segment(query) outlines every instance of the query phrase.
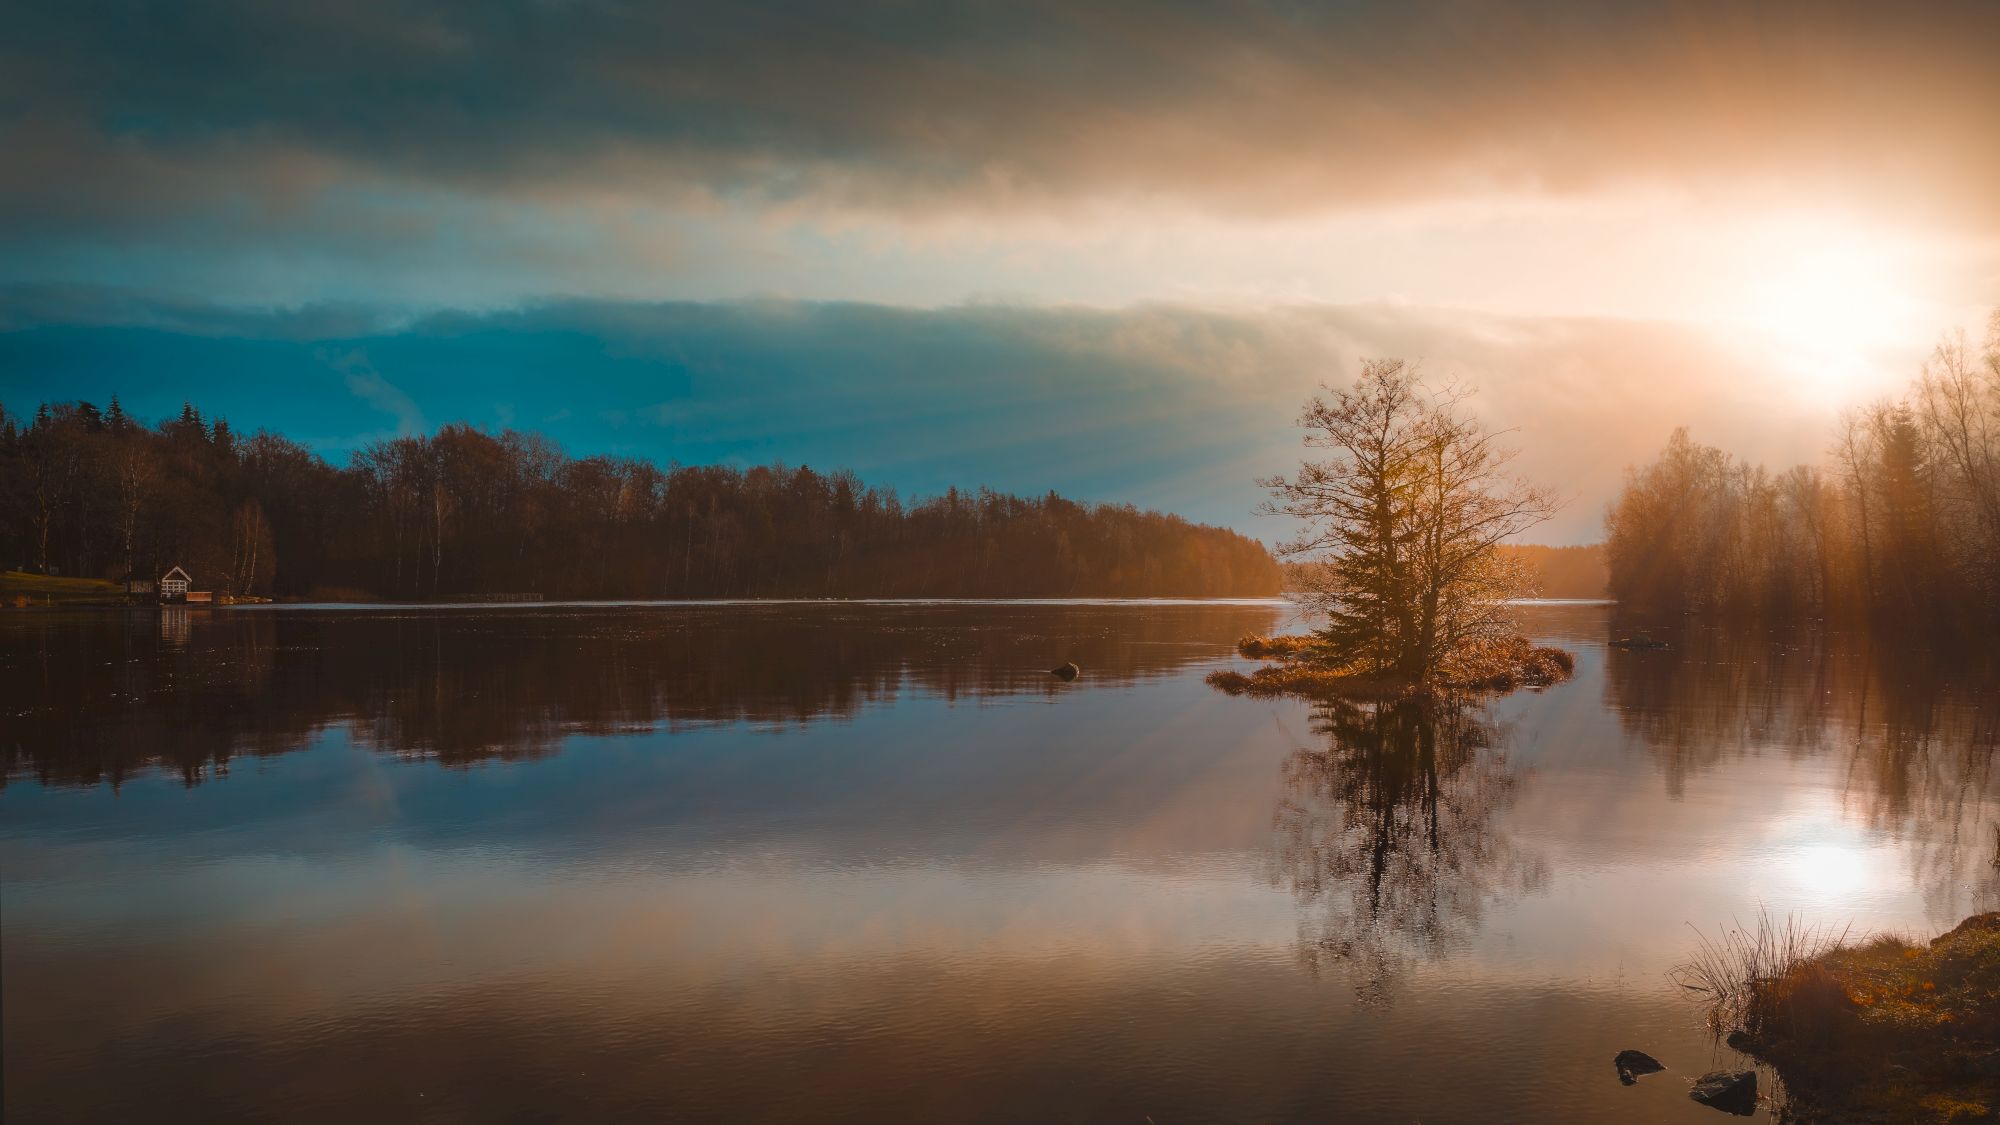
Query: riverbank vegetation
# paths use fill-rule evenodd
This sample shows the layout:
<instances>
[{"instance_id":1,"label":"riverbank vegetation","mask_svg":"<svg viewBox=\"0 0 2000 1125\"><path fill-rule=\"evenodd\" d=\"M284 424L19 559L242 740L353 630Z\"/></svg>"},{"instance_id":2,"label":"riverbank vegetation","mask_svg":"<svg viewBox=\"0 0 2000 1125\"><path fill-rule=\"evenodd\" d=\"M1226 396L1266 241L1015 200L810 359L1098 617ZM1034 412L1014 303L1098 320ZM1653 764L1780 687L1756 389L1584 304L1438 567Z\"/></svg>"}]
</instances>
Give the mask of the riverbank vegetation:
<instances>
[{"instance_id":1,"label":"riverbank vegetation","mask_svg":"<svg viewBox=\"0 0 2000 1125\"><path fill-rule=\"evenodd\" d=\"M1846 933L1830 934L1762 916L1754 931L1738 928L1703 941L1697 955L1674 974L1678 984L1708 1005L1710 1027L1732 1045L1774 1065L1791 1095L1786 1117L1798 1121L1950 1122L1989 1119L2000 1106L2000 913L1970 917L1948 933L1926 943L1890 937L1849 944Z\"/></svg>"},{"instance_id":2,"label":"riverbank vegetation","mask_svg":"<svg viewBox=\"0 0 2000 1125\"><path fill-rule=\"evenodd\" d=\"M1940 345L1904 394L1846 414L1830 438L1828 463L1771 473L1676 431L1658 460L1632 471L1607 516L1611 592L1627 610L1642 613L1750 617L1875 617L1904 623L1988 627L2000 619L2000 311L1995 311L1982 347L1956 335Z\"/></svg>"},{"instance_id":3,"label":"riverbank vegetation","mask_svg":"<svg viewBox=\"0 0 2000 1125\"><path fill-rule=\"evenodd\" d=\"M35 606L114 605L124 604L128 599L123 587L115 583L97 579L66 578L10 570L0 573L0 606L22 607Z\"/></svg>"},{"instance_id":4,"label":"riverbank vegetation","mask_svg":"<svg viewBox=\"0 0 2000 1125\"><path fill-rule=\"evenodd\" d=\"M1525 558L1501 551L1501 543L1544 521L1559 505L1552 491L1506 473L1512 454L1463 408L1469 391L1430 388L1401 359L1368 360L1355 384L1309 400L1299 421L1307 447L1329 451L1325 459L1307 459L1295 475L1261 480L1273 496L1264 511L1297 519L1303 530L1284 548L1297 594L1327 622L1308 638L1248 639L1239 648L1246 656L1279 660L1251 675L1219 671L1210 681L1225 691L1260 694L1429 693L1457 689L1505 689L1568 675L1568 655L1534 647L1514 630L1505 603L1532 591Z\"/></svg>"},{"instance_id":5,"label":"riverbank vegetation","mask_svg":"<svg viewBox=\"0 0 2000 1125\"><path fill-rule=\"evenodd\" d=\"M495 591L534 591L547 597L1262 596L1279 592L1279 567L1262 545L1234 532L1128 506L1079 504L1056 495L1024 498L981 490L905 502L893 489L868 488L851 473L787 467L685 466L603 456L572 458L541 435L512 431L492 434L463 425L366 444L342 467L280 434L243 435L193 408L151 427L126 414L114 399L105 410L84 402L46 405L31 420L0 414L0 562L44 575L151 578L177 564L218 594L426 598Z\"/></svg>"}]
</instances>

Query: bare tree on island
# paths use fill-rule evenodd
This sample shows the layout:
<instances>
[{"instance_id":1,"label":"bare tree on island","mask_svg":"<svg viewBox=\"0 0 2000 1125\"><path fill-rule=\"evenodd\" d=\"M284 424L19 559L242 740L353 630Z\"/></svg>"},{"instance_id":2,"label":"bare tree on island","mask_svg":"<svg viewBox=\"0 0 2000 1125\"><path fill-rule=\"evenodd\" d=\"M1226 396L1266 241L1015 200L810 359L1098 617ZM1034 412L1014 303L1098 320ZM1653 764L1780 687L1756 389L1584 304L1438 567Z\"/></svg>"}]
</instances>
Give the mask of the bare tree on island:
<instances>
[{"instance_id":1,"label":"bare tree on island","mask_svg":"<svg viewBox=\"0 0 2000 1125\"><path fill-rule=\"evenodd\" d=\"M1295 476L1262 479L1273 495L1262 511L1298 518L1304 529L1280 550L1284 557L1323 563L1306 569L1305 599L1326 615L1327 624L1311 637L1245 640L1243 654L1284 660L1249 677L1224 672L1213 679L1224 689L1281 692L1472 687L1501 688L1554 681L1569 673L1570 658L1557 650L1532 648L1506 615L1505 600L1532 592L1527 568L1498 549L1503 541L1546 520L1561 505L1554 491L1507 473L1514 452L1462 408L1470 392L1458 388L1430 389L1402 359L1366 361L1355 385L1311 398L1299 419L1308 446L1332 455L1304 461Z\"/></svg>"}]
</instances>

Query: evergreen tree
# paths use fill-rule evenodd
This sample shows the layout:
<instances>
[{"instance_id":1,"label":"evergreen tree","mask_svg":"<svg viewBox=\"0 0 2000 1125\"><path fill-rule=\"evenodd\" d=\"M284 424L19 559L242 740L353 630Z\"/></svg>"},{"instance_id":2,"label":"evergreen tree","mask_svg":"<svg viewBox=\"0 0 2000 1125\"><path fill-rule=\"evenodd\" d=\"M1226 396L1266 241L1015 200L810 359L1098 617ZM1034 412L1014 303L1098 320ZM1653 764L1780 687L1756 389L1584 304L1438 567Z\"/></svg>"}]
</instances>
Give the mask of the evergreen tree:
<instances>
[{"instance_id":1,"label":"evergreen tree","mask_svg":"<svg viewBox=\"0 0 2000 1125\"><path fill-rule=\"evenodd\" d=\"M1881 563L1885 593L1900 600L1905 609L1917 610L1926 604L1936 585L1932 572L1934 560L1929 470L1923 434L1909 408L1899 405L1886 411L1880 418L1877 490L1883 514Z\"/></svg>"}]
</instances>

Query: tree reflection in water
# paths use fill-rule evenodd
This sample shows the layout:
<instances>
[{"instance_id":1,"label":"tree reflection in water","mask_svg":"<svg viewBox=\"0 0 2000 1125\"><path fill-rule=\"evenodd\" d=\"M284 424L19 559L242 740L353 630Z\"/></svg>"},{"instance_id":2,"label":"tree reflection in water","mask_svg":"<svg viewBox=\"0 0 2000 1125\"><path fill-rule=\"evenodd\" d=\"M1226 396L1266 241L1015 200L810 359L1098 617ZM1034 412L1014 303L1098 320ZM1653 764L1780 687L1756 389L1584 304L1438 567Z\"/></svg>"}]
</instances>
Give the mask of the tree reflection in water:
<instances>
[{"instance_id":1,"label":"tree reflection in water","mask_svg":"<svg viewBox=\"0 0 2000 1125\"><path fill-rule=\"evenodd\" d=\"M2000 733L2000 674L1989 646L1942 646L1931 637L1802 628L1763 630L1736 628L1689 629L1670 650L1608 652L1606 696L1628 737L1636 739L1659 766L1668 792L1679 798L1691 779L1739 757L1831 758L1840 763L1844 813L1873 829L1910 842L1912 876L1925 895L1927 912L1941 924L1954 922L1968 910L2000 909Z\"/></svg>"},{"instance_id":2,"label":"tree reflection in water","mask_svg":"<svg viewBox=\"0 0 2000 1125\"><path fill-rule=\"evenodd\" d=\"M1384 1002L1409 959L1440 955L1462 944L1479 929L1486 904L1499 897L1542 890L1550 879L1546 862L1522 851L1494 826L1495 817L1513 802L1521 782L1505 756L1502 731L1475 702L1361 702L1340 700L1317 705L1312 728L1327 745L1297 750L1283 765L1284 793L1275 816L1277 879L1288 882L1303 907L1300 954L1315 975L1333 965L1347 966L1359 997L1368 1002Z\"/></svg>"},{"instance_id":3,"label":"tree reflection in water","mask_svg":"<svg viewBox=\"0 0 2000 1125\"><path fill-rule=\"evenodd\" d=\"M1228 651L1239 635L1271 629L1278 611L1266 604L1177 603L1164 605L916 603L912 604L762 603L731 605L556 605L491 609L392 607L359 610L78 611L0 616L0 779L31 776L50 784L114 784L143 770L170 769L191 786L226 771L233 755L275 756L313 745L333 726L374 751L456 765L547 756L573 737L743 723L772 729L852 716L866 706L910 694L953 700L1040 696L1161 676ZM1076 688L1050 676L1046 669L1067 658L1086 669Z\"/></svg>"}]
</instances>

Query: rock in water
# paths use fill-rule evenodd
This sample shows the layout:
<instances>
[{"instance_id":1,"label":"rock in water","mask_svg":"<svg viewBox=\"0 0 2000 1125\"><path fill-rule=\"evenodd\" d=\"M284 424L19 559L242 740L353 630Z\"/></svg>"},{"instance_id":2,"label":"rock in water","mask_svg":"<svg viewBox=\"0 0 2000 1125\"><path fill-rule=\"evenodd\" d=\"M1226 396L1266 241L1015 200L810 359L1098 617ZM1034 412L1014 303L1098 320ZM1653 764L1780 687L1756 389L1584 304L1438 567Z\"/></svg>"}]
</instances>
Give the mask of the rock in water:
<instances>
[{"instance_id":1,"label":"rock in water","mask_svg":"<svg viewBox=\"0 0 2000 1125\"><path fill-rule=\"evenodd\" d=\"M1640 1051L1628 1049L1619 1052L1613 1061L1621 1084L1632 1085L1636 1082L1637 1076L1661 1071L1666 1068L1650 1055Z\"/></svg>"},{"instance_id":2,"label":"rock in water","mask_svg":"<svg viewBox=\"0 0 2000 1125\"><path fill-rule=\"evenodd\" d=\"M1757 1102L1757 1083L1755 1071L1748 1070L1736 1072L1718 1071L1701 1075L1690 1090L1690 1097L1695 1101L1735 1115L1748 1116L1754 1114Z\"/></svg>"},{"instance_id":3,"label":"rock in water","mask_svg":"<svg viewBox=\"0 0 2000 1125\"><path fill-rule=\"evenodd\" d=\"M1050 674L1066 682L1074 680L1080 673L1080 667L1073 662L1068 662L1061 666L1050 670Z\"/></svg>"}]
</instances>

